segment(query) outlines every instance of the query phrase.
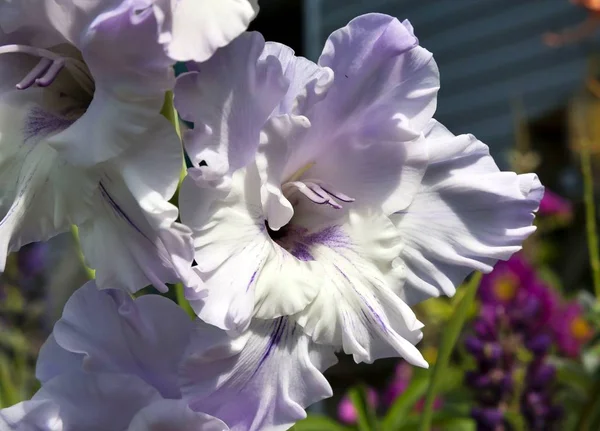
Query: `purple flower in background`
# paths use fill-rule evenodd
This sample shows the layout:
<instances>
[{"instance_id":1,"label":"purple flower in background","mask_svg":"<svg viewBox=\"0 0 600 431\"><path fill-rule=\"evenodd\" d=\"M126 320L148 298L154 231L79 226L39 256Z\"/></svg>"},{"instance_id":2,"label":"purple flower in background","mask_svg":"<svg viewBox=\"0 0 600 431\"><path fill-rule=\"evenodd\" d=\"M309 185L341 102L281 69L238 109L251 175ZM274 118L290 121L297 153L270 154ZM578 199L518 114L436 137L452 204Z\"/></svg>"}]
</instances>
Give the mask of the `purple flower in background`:
<instances>
[{"instance_id":1,"label":"purple flower in background","mask_svg":"<svg viewBox=\"0 0 600 431\"><path fill-rule=\"evenodd\" d=\"M557 294L537 277L535 270L523 257L515 255L509 261L499 263L492 273L483 278L479 293L481 304L479 314L473 325L474 333L465 339L465 348L476 359L476 368L466 374L466 384L473 389L475 397L480 406L472 410L472 416L481 430L495 430L505 426L504 414L507 406L518 402L529 429L536 430L552 429L560 418L553 400L554 367L547 363L546 356L552 346L553 336L551 324L556 320L558 305ZM520 392L515 393L515 378L525 371L525 381ZM526 350L534 357L529 364L523 363L521 353Z\"/></svg>"},{"instance_id":2,"label":"purple flower in background","mask_svg":"<svg viewBox=\"0 0 600 431\"><path fill-rule=\"evenodd\" d=\"M254 319L275 319L287 315L318 343L351 353L357 361L370 362L380 357L401 356L414 365L427 366L414 344L420 340L422 326L409 306L432 296L453 295L456 286L474 269L489 273L497 259L506 259L520 248L522 241L536 229L530 225L544 190L536 176L499 171L485 145L469 135L455 136L433 119L439 85L438 70L431 53L420 47L410 24L379 13L360 16L330 36L317 65L294 54L287 46L265 42L258 33L245 34L188 73L178 77L174 101L183 118L195 124L185 135L185 144L193 165L180 193L182 220L194 230L195 257L206 291L187 292L201 318L224 329L242 333Z\"/></svg>"},{"instance_id":3,"label":"purple flower in background","mask_svg":"<svg viewBox=\"0 0 600 431\"><path fill-rule=\"evenodd\" d=\"M540 203L539 214L545 216L557 216L564 219L570 219L572 216L573 210L571 202L564 198L563 198L550 190L546 190Z\"/></svg>"},{"instance_id":4,"label":"purple flower in background","mask_svg":"<svg viewBox=\"0 0 600 431\"><path fill-rule=\"evenodd\" d=\"M585 319L581 305L575 302L571 302L562 306L555 316L555 318L552 322L552 326L558 349L563 354L569 357L578 357L584 344L588 342L593 336L593 329L589 322Z\"/></svg>"},{"instance_id":5,"label":"purple flower in background","mask_svg":"<svg viewBox=\"0 0 600 431\"><path fill-rule=\"evenodd\" d=\"M190 230L176 222L179 210L168 202L177 188L182 161L181 145L173 127L160 113L165 94L174 84L173 63L157 40L159 23L143 1L88 2L44 0L0 1L0 165L3 184L0 209L0 271L4 269L7 254L30 242L47 240L77 224L87 264L96 270L99 288L110 286L134 292L150 284L165 292L167 282L184 281L193 286L194 278L190 270L193 254Z\"/></svg>"},{"instance_id":6,"label":"purple flower in background","mask_svg":"<svg viewBox=\"0 0 600 431\"><path fill-rule=\"evenodd\" d=\"M409 387L413 373L413 369L406 361L402 361L396 366L396 370L391 382L384 392L383 401L386 406L391 406L398 396L399 396Z\"/></svg>"},{"instance_id":7,"label":"purple flower in background","mask_svg":"<svg viewBox=\"0 0 600 431\"><path fill-rule=\"evenodd\" d=\"M357 412L352 402L347 395L340 402L338 406L338 417L340 421L349 424L354 424L357 422L358 416ZM371 409L376 410L378 405L379 398L377 392L372 388L368 388L367 393L367 403Z\"/></svg>"},{"instance_id":8,"label":"purple flower in background","mask_svg":"<svg viewBox=\"0 0 600 431\"><path fill-rule=\"evenodd\" d=\"M22 248L17 255L17 265L21 276L27 279L30 279L39 275L44 271L48 257L49 252L47 243L43 242L39 242L30 244Z\"/></svg>"}]
</instances>

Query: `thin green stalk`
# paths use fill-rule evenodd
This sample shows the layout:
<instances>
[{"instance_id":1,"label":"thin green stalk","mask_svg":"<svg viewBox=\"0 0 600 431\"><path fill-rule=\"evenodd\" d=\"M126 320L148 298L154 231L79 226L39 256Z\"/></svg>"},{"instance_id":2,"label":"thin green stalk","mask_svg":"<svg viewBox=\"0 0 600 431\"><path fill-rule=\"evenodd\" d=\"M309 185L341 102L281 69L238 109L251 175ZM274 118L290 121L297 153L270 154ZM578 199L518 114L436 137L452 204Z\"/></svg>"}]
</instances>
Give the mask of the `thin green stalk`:
<instances>
[{"instance_id":1,"label":"thin green stalk","mask_svg":"<svg viewBox=\"0 0 600 431\"><path fill-rule=\"evenodd\" d=\"M433 406L438 390L440 382L448 366L449 361L466 319L468 312L474 301L482 277L481 273L476 273L464 288L466 291L463 297L457 306L444 331L443 331L437 358L435 365L431 373L431 376L419 427L419 431L429 431L431 427L433 415Z\"/></svg>"},{"instance_id":2,"label":"thin green stalk","mask_svg":"<svg viewBox=\"0 0 600 431\"><path fill-rule=\"evenodd\" d=\"M581 159L581 166L583 178L585 208L586 212L586 225L590 264L592 272L593 282L596 297L600 302L600 254L598 242L597 222L595 205L594 184L592 169L589 140L583 137L580 153Z\"/></svg>"},{"instance_id":3,"label":"thin green stalk","mask_svg":"<svg viewBox=\"0 0 600 431\"><path fill-rule=\"evenodd\" d=\"M182 283L176 283L175 288L176 300L178 305L184 309L190 317L195 318L196 314L185 297L185 291Z\"/></svg>"},{"instance_id":4,"label":"thin green stalk","mask_svg":"<svg viewBox=\"0 0 600 431\"><path fill-rule=\"evenodd\" d=\"M86 273L87 277L91 280L95 279L95 270L91 269L86 265L85 258L81 249L80 241L78 232L78 228L75 224L71 226L71 231L74 241L75 241L80 262Z\"/></svg>"}]
</instances>

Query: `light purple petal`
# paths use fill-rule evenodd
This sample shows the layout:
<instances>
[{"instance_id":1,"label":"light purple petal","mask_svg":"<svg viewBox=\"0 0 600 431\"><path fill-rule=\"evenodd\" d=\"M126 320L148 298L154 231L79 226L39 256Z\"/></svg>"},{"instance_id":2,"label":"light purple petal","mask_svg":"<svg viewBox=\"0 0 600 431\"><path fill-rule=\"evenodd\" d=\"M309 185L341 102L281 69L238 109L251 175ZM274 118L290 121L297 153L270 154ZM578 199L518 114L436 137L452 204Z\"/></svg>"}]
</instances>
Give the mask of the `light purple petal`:
<instances>
[{"instance_id":1,"label":"light purple petal","mask_svg":"<svg viewBox=\"0 0 600 431\"><path fill-rule=\"evenodd\" d=\"M337 362L332 348L314 344L290 319L280 318L272 321L253 321L248 333L237 339L230 339L224 334L215 334L215 329L205 326L198 326L195 337L181 370L181 374L184 396L189 397L192 409L205 412L220 418L234 431L286 430L295 422L307 416L304 410L310 404L332 395L331 388L321 372Z\"/></svg>"},{"instance_id":2,"label":"light purple petal","mask_svg":"<svg viewBox=\"0 0 600 431\"><path fill-rule=\"evenodd\" d=\"M259 33L246 33L224 48L217 51L211 59L196 66L198 71L185 74L179 77L175 89L175 104L182 118L194 123L194 129L186 132L184 138L186 149L194 165L198 167L203 160L207 165L200 168L206 179L211 180L227 175L244 166L253 159L259 140L260 130L287 90L288 84L283 76L281 66L275 57L260 59L264 46L264 40Z\"/></svg>"},{"instance_id":3,"label":"light purple petal","mask_svg":"<svg viewBox=\"0 0 600 431\"><path fill-rule=\"evenodd\" d=\"M435 109L439 78L437 67L430 53L417 45L412 29L390 16L379 14L367 14L353 20L345 27L333 33L328 40L318 66L331 68L335 75L334 81L327 91L325 98L304 114L311 121L311 127L298 143L285 172L287 177L310 163L315 163L303 178L317 178L331 184L349 196L366 205L382 206L387 214L407 207L423 175L427 159L426 149L419 137Z\"/></svg>"},{"instance_id":4,"label":"light purple petal","mask_svg":"<svg viewBox=\"0 0 600 431\"><path fill-rule=\"evenodd\" d=\"M144 10L148 3L144 1L113 1L105 2L67 2L60 20L69 23L70 41L81 53L95 83L93 98L83 115L70 127L50 139L49 143L70 163L87 166L102 162L116 156L136 142L142 142L145 135L159 117L165 93L174 86L174 74L171 67L172 61L165 54L163 48L158 42L158 24L151 10Z\"/></svg>"},{"instance_id":5,"label":"light purple petal","mask_svg":"<svg viewBox=\"0 0 600 431\"><path fill-rule=\"evenodd\" d=\"M136 375L157 389L166 397L179 397L176 373L177 368L188 342L193 325L186 313L176 303L157 295L145 295L133 301L126 293L117 290L99 291L94 282L89 282L73 294L66 305L62 317L56 324L53 333L57 343L67 351L84 355L83 367L86 371L122 373ZM45 362L49 362L53 358L48 358Z\"/></svg>"},{"instance_id":6,"label":"light purple petal","mask_svg":"<svg viewBox=\"0 0 600 431\"><path fill-rule=\"evenodd\" d=\"M488 147L470 135L455 136L434 120L429 124L426 136L431 159L421 186L411 205L405 210L391 216L405 242L401 258L406 268L406 282L400 294L410 305L441 293L453 296L456 286L473 270L489 272L498 259L505 260L520 249L523 241L536 230L532 223L544 189L534 174L518 175L511 172L500 172L489 153Z\"/></svg>"},{"instance_id":7,"label":"light purple petal","mask_svg":"<svg viewBox=\"0 0 600 431\"><path fill-rule=\"evenodd\" d=\"M60 417L59 410L59 406L51 401L35 401L29 400L0 410L0 430L3 431L64 431L63 423Z\"/></svg>"},{"instance_id":8,"label":"light purple petal","mask_svg":"<svg viewBox=\"0 0 600 431\"><path fill-rule=\"evenodd\" d=\"M222 421L206 414L199 412L193 412L188 406L186 401L180 400L162 400L149 405L138 412L127 429L127 431L228 431L229 429Z\"/></svg>"},{"instance_id":9,"label":"light purple petal","mask_svg":"<svg viewBox=\"0 0 600 431\"><path fill-rule=\"evenodd\" d=\"M58 415L63 424L65 430L86 430L93 431L116 430L125 430L137 413L145 407L161 399L159 392L136 376L123 374L87 373L79 371L59 376L47 382L33 397L31 401L49 401L60 407Z\"/></svg>"},{"instance_id":10,"label":"light purple petal","mask_svg":"<svg viewBox=\"0 0 600 431\"><path fill-rule=\"evenodd\" d=\"M285 95L280 102L273 114L278 115L290 114L293 115L301 115L307 112L316 103L324 98L328 89L333 82L334 75L332 70L326 67L322 67L303 57L298 57L294 55L294 51L285 45L274 42L266 42L261 58L265 59L270 56L275 56L278 60L282 67L285 78L291 83Z\"/></svg>"},{"instance_id":11,"label":"light purple petal","mask_svg":"<svg viewBox=\"0 0 600 431\"><path fill-rule=\"evenodd\" d=\"M83 369L83 363L84 355L68 351L59 346L52 333L41 347L36 364L36 378L43 384L56 376L81 369Z\"/></svg>"}]
</instances>

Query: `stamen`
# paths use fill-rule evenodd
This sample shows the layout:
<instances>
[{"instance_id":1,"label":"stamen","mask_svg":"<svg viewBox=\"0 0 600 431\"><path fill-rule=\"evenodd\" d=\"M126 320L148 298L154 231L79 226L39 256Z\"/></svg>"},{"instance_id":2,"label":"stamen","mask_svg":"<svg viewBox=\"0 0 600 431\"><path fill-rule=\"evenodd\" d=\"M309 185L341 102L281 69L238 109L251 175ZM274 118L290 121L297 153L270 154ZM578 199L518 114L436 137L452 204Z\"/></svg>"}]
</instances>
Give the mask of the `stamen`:
<instances>
[{"instance_id":1,"label":"stamen","mask_svg":"<svg viewBox=\"0 0 600 431\"><path fill-rule=\"evenodd\" d=\"M308 182L307 181L307 186L315 193L319 196L325 199L326 203L336 209L340 209L343 207L338 203L323 189L318 185L314 183Z\"/></svg>"},{"instance_id":2,"label":"stamen","mask_svg":"<svg viewBox=\"0 0 600 431\"><path fill-rule=\"evenodd\" d=\"M21 90L29 88L35 83L42 87L49 86L56 78L61 70L66 67L80 86L90 94L94 94L94 84L93 79L89 76L86 65L82 61L69 57L64 57L47 49L37 48L31 46L11 44L9 45L0 46L0 54L17 53L27 54L37 57L41 57L41 60L23 80L17 84L16 88Z\"/></svg>"},{"instance_id":3,"label":"stamen","mask_svg":"<svg viewBox=\"0 0 600 431\"><path fill-rule=\"evenodd\" d=\"M61 60L54 61L48 70L44 75L39 78L35 80L36 84L41 87L46 87L50 85L54 81L58 74L63 68L65 65L64 59L59 59Z\"/></svg>"},{"instance_id":4,"label":"stamen","mask_svg":"<svg viewBox=\"0 0 600 431\"><path fill-rule=\"evenodd\" d=\"M53 63L50 59L46 58L42 58L36 66L16 85L16 88L22 90L26 89L32 86L40 76L44 75Z\"/></svg>"},{"instance_id":5,"label":"stamen","mask_svg":"<svg viewBox=\"0 0 600 431\"><path fill-rule=\"evenodd\" d=\"M334 198L338 199L344 202L349 203L356 200L334 189L332 185L316 180L309 180L304 182L298 181L288 182L282 185L283 194L289 196L295 191L299 191L316 204L327 204L336 209L339 209L343 208Z\"/></svg>"},{"instance_id":6,"label":"stamen","mask_svg":"<svg viewBox=\"0 0 600 431\"><path fill-rule=\"evenodd\" d=\"M355 199L346 195L343 193L337 190L331 185L327 183L317 180L307 179L305 184L313 183L319 186L328 194L343 202L350 203L355 201Z\"/></svg>"},{"instance_id":7,"label":"stamen","mask_svg":"<svg viewBox=\"0 0 600 431\"><path fill-rule=\"evenodd\" d=\"M295 182L290 182L286 183L282 186L282 190L284 195L288 195L292 193L288 193L291 189L295 189L303 194L313 202L319 204L323 204L327 202L327 199L321 196L316 193L306 185L304 183L297 181L293 181Z\"/></svg>"}]
</instances>

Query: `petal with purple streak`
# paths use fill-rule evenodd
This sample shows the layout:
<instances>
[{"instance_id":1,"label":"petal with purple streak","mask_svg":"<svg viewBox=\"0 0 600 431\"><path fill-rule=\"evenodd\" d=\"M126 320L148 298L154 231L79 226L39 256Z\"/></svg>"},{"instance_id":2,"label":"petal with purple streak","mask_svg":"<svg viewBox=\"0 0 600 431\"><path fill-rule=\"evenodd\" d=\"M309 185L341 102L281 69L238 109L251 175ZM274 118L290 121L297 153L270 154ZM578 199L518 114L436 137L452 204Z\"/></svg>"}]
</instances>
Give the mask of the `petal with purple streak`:
<instances>
[{"instance_id":1,"label":"petal with purple streak","mask_svg":"<svg viewBox=\"0 0 600 431\"><path fill-rule=\"evenodd\" d=\"M191 407L220 418L234 431L255 431L267 429L275 431L288 429L292 424L306 416L304 409L310 404L332 395L331 389L322 372L336 362L332 347L320 346L312 342L291 319L280 318L270 321L254 320L247 333L234 340L206 325L199 325L181 370L184 397L190 399Z\"/></svg>"},{"instance_id":2,"label":"petal with purple streak","mask_svg":"<svg viewBox=\"0 0 600 431\"><path fill-rule=\"evenodd\" d=\"M402 249L401 237L388 218L380 214L352 210L345 218L337 219L337 224L326 227L313 227L301 242L309 249L311 254L325 269L325 279L322 287L314 301L299 314L298 321L317 343L342 347L346 353L353 355L356 361L370 362L383 357L401 356L414 365L427 367L427 363L414 345L422 338L421 325L414 313L394 292L400 282L397 271L393 264ZM308 227L310 218L296 220Z\"/></svg>"}]
</instances>

